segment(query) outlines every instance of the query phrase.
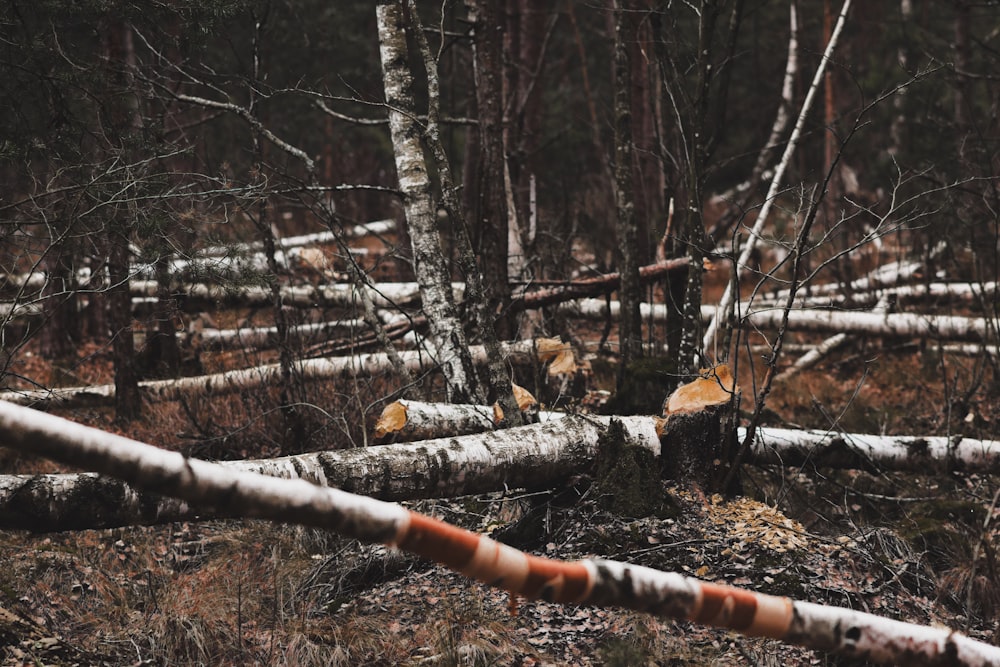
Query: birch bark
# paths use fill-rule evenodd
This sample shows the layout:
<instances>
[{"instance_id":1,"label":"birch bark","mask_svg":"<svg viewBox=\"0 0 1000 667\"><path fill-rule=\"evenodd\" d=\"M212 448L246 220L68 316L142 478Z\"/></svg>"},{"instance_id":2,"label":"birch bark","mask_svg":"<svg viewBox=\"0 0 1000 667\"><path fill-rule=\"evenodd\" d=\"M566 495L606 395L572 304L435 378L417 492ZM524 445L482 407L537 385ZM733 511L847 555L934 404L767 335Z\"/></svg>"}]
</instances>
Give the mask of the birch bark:
<instances>
[{"instance_id":1,"label":"birch bark","mask_svg":"<svg viewBox=\"0 0 1000 667\"><path fill-rule=\"evenodd\" d=\"M285 479L301 480L385 500L404 500L503 491L509 488L543 489L556 487L568 477L585 472L593 463L599 440L612 418L568 416L562 419L510 429L409 443L312 453L272 459L223 462L220 467L234 474L250 473ZM90 473L0 476L0 528L41 532L156 523L220 516L244 516L244 511L238 504L196 507L176 499L157 496L113 478ZM620 418L629 439L658 454L660 442L653 417Z\"/></svg>"},{"instance_id":2,"label":"birch bark","mask_svg":"<svg viewBox=\"0 0 1000 667\"><path fill-rule=\"evenodd\" d=\"M169 380L140 382L139 388L144 397L153 400L176 400L181 396L205 394L223 394L238 391L247 391L275 381L280 377L280 364L271 364L209 375ZM341 357L310 359L296 362L296 370L303 381L320 379L353 378L391 372L395 367L386 353L377 353ZM109 384L84 387L55 388L50 390L19 391L11 390L0 392L0 401L39 407L55 404L66 408L87 405L106 405L114 401L115 385ZM531 363L535 358L534 341L522 341L502 345L503 353L514 363ZM438 363L425 352L404 350L397 353L405 366L413 372L434 368ZM468 349L472 362L485 365L487 356L484 346L472 346Z\"/></svg>"},{"instance_id":3,"label":"birch bark","mask_svg":"<svg viewBox=\"0 0 1000 667\"><path fill-rule=\"evenodd\" d=\"M441 247L429 178L420 139L421 131L415 119L416 114L412 91L413 79L410 68L402 8L396 0L379 0L376 11L385 96L389 111L389 121L398 177L412 245L415 273L420 284L423 303L440 356L440 362L446 378L448 401L459 403L477 402L477 382L462 323L458 318L450 287L450 280Z\"/></svg>"}]
</instances>

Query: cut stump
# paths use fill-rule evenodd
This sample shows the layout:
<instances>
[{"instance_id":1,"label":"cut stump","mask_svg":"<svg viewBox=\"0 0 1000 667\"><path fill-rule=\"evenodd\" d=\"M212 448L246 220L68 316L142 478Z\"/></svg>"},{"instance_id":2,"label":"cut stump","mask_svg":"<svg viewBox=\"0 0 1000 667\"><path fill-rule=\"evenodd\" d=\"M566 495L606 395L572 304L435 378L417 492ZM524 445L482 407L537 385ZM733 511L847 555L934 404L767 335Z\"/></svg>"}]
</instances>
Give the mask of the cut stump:
<instances>
[{"instance_id":1,"label":"cut stump","mask_svg":"<svg viewBox=\"0 0 1000 667\"><path fill-rule=\"evenodd\" d=\"M665 402L663 412L665 421L662 425L661 476L692 485L708 493L725 492L721 487L736 454L735 423L741 391L728 366L720 365L713 368L701 370L699 378L678 388Z\"/></svg>"}]
</instances>

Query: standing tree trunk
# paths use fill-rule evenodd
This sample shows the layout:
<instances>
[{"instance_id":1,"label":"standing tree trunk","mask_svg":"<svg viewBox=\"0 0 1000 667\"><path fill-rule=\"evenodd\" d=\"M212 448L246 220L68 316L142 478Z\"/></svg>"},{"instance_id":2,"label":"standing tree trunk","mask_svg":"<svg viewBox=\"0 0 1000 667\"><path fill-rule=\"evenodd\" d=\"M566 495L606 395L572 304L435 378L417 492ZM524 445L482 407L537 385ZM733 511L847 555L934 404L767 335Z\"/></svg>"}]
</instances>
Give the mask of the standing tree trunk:
<instances>
[{"instance_id":1,"label":"standing tree trunk","mask_svg":"<svg viewBox=\"0 0 1000 667\"><path fill-rule=\"evenodd\" d=\"M308 432L301 413L297 406L304 403L302 378L297 368L289 334L289 323L283 300L278 276L280 270L277 259L276 234L269 220L269 213L266 198L260 198L255 203L256 211L248 210L249 216L254 223L260 236L268 271L268 280L278 343L280 371L280 409L283 422L283 433L281 448L283 454L299 453L308 447ZM249 112L256 119L259 111L255 92L260 73L260 40L264 25L265 16L254 21L256 26L252 47L252 82ZM253 133L254 171L257 178L263 178L265 160L263 134L259 131Z\"/></svg>"},{"instance_id":2,"label":"standing tree trunk","mask_svg":"<svg viewBox=\"0 0 1000 667\"><path fill-rule=\"evenodd\" d=\"M112 340L115 374L115 404L116 422L127 422L139 417L142 403L138 385L139 379L132 324L130 281L130 246L132 223L137 214L135 200L128 200L124 207L112 206L105 228L105 236L109 285L107 293L108 321ZM106 27L105 46L108 70L107 108L102 115L103 132L110 152L120 153L128 162L134 150L133 144L142 124L137 98L133 91L134 52L131 26L119 20L114 20ZM127 168L124 173L128 182L135 185L141 176Z\"/></svg>"},{"instance_id":3,"label":"standing tree trunk","mask_svg":"<svg viewBox=\"0 0 1000 667\"><path fill-rule=\"evenodd\" d=\"M108 260L107 264L110 282L106 296L108 304L108 322L111 332L115 371L115 405L116 421L127 422L139 416L141 409L141 396L139 392L133 333L129 284L129 240L127 223L115 219L109 221L106 236Z\"/></svg>"},{"instance_id":4,"label":"standing tree trunk","mask_svg":"<svg viewBox=\"0 0 1000 667\"><path fill-rule=\"evenodd\" d=\"M449 160L440 137L440 90L437 60L432 52L414 6L411 16L413 34L424 60L428 89L428 104L426 130L424 136L434 160L434 164L441 182L442 202L452 223L459 265L466 279L466 296L471 305L482 342L487 352L488 385L493 399L497 401L506 417L501 422L503 426L518 426L522 424L522 416L517 404L507 366L496 333L496 312L488 298L482 271L471 241L465 212L462 208L459 193L452 174ZM506 275L506 258L504 258L504 275ZM500 224L506 226L505 217Z\"/></svg>"},{"instance_id":5,"label":"standing tree trunk","mask_svg":"<svg viewBox=\"0 0 1000 667\"><path fill-rule=\"evenodd\" d=\"M47 322L40 330L39 340L41 353L45 358L55 360L64 358L72 354L81 335L81 326L78 304L76 272L74 265L74 251L71 244L64 240L65 233L52 226L48 249L42 261L45 272L45 282L41 292Z\"/></svg>"},{"instance_id":6,"label":"standing tree trunk","mask_svg":"<svg viewBox=\"0 0 1000 667\"><path fill-rule=\"evenodd\" d=\"M416 112L412 91L413 83L404 28L402 7L396 0L380 0L376 9L384 87L389 113L390 128L399 182L413 250L414 269L421 288L424 309L428 317L432 334L438 346L439 359L445 376L449 402L461 403L476 402L479 397L475 373L462 324L458 318L451 290L450 279L441 247L432 200L431 185L420 140L421 131L415 120Z\"/></svg>"},{"instance_id":7,"label":"standing tree trunk","mask_svg":"<svg viewBox=\"0 0 1000 667\"><path fill-rule=\"evenodd\" d=\"M617 231L621 284L619 295L621 314L619 325L619 335L621 354L618 377L618 388L622 388L626 378L629 364L642 356L641 320L639 306L642 296L639 280L638 239L632 177L633 161L631 99L630 101L631 75L629 47L635 38L634 22L620 0L614 3L615 19L615 94L614 98L616 155L615 174L615 197L617 213Z\"/></svg>"},{"instance_id":8,"label":"standing tree trunk","mask_svg":"<svg viewBox=\"0 0 1000 667\"><path fill-rule=\"evenodd\" d=\"M474 252L480 259L488 311L497 314L495 326L499 337L509 339L514 331L513 323L507 314L510 298L508 267L508 209L504 173L502 73L503 69L502 39L498 28L501 24L501 0L474 0L471 4L470 18L473 24L474 36L474 68L478 125L476 129L478 153L477 160L477 197L468 213Z\"/></svg>"}]
</instances>

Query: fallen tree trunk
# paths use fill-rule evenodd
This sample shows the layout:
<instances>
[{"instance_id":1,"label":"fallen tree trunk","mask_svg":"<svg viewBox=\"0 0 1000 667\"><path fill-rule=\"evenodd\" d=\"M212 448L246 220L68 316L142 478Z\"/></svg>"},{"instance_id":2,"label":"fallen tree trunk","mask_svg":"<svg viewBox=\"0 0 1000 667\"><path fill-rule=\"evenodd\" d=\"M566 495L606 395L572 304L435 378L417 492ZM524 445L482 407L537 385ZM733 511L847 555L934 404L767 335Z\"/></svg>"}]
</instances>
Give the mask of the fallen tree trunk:
<instances>
[{"instance_id":1,"label":"fallen tree trunk","mask_svg":"<svg viewBox=\"0 0 1000 667\"><path fill-rule=\"evenodd\" d=\"M575 280L556 287L528 292L514 296L510 307L516 311L539 308L576 299L611 293L619 288L621 281L620 273L611 273L604 276ZM660 261L655 264L639 267L640 284L648 284L660 279L674 271L686 271L689 262L687 257Z\"/></svg>"},{"instance_id":2,"label":"fallen tree trunk","mask_svg":"<svg viewBox=\"0 0 1000 667\"><path fill-rule=\"evenodd\" d=\"M501 491L511 488L543 489L558 486L563 479L586 471L593 463L599 439L612 418L568 415L561 420L478 434L409 443L313 453L274 459L224 462L225 469L288 479L298 479L385 500L406 500ZM23 529L42 532L156 523L230 515L201 508L197 512L183 501L140 492L119 480L92 473L0 476L0 529ZM621 421L629 440L656 453L661 449L656 420L651 417L622 417Z\"/></svg>"},{"instance_id":3,"label":"fallen tree trunk","mask_svg":"<svg viewBox=\"0 0 1000 667\"><path fill-rule=\"evenodd\" d=\"M877 313L829 310L791 310L788 315L788 326L789 330L820 332L835 332L883 336L914 337L942 340L984 342L996 339L996 325L992 320L970 317L905 313ZM772 329L781 326L782 314L779 310L754 311L744 318L740 326Z\"/></svg>"},{"instance_id":4,"label":"fallen tree trunk","mask_svg":"<svg viewBox=\"0 0 1000 667\"><path fill-rule=\"evenodd\" d=\"M235 243L229 246L217 246L191 251L191 257L171 259L168 267L170 275L177 276L196 274L231 274L248 270L260 272L268 271L267 261L263 254L263 244L259 241L248 243ZM294 257L303 248L335 244L338 238L357 238L372 235L380 235L394 232L396 228L395 220L380 220L364 224L345 227L337 232L326 231L303 235L276 239L277 259L280 267L289 267L288 259ZM0 274L0 286L22 289L29 291L40 290L48 278L43 270L23 274ZM156 274L155 263L134 263L130 271L135 278L153 279ZM88 284L95 287L89 267L77 271L77 279L80 284ZM350 252L363 255L368 253L364 248L355 249ZM99 288L107 287L105 281L99 281ZM135 248L132 253L139 254L142 250Z\"/></svg>"},{"instance_id":5,"label":"fallen tree trunk","mask_svg":"<svg viewBox=\"0 0 1000 667\"><path fill-rule=\"evenodd\" d=\"M877 267L866 275L850 282L846 287L840 283L827 283L816 285L810 285L809 292L816 295L851 294L869 292L877 289L897 286L919 275L924 267L923 262L909 261L896 261ZM781 289L769 294L768 298L774 302L784 302L787 298L789 293L787 289Z\"/></svg>"},{"instance_id":6,"label":"fallen tree trunk","mask_svg":"<svg viewBox=\"0 0 1000 667\"><path fill-rule=\"evenodd\" d=\"M375 427L374 438L378 441L410 442L481 433L493 430L496 426L496 407L466 404L431 403L403 399L389 404L383 411ZM559 412L538 412L538 422L546 422L564 418L568 414ZM522 412L526 411L526 406L522 405Z\"/></svg>"},{"instance_id":7,"label":"fallen tree trunk","mask_svg":"<svg viewBox=\"0 0 1000 667\"><path fill-rule=\"evenodd\" d=\"M619 288L620 276L617 272L602 276L571 281L559 286L517 294L510 305L516 312L542 307L580 298L610 293ZM186 302L181 304L188 310L217 303L251 305L269 302L269 292L261 287L247 287L236 290L222 286L199 284L177 286L175 290L177 296ZM282 292L283 302L289 305L302 307L354 305L353 285L335 284L330 285L283 287ZM379 283L372 287L373 298L377 306L413 305L420 297L419 283ZM648 285L673 271L686 270L688 258L680 258L640 267L640 282ZM132 281L131 290L135 298L151 298L157 294L157 284L153 281ZM451 283L455 299L463 299L465 283Z\"/></svg>"},{"instance_id":8,"label":"fallen tree trunk","mask_svg":"<svg viewBox=\"0 0 1000 667\"><path fill-rule=\"evenodd\" d=\"M323 231L309 234L276 239L276 246L281 250L319 245L331 245L336 244L338 238L358 238L370 235L381 235L395 232L397 226L395 220L385 219L357 225L347 226L335 232L331 231ZM205 248L197 253L206 256L222 256L236 253L243 254L263 251L263 244L259 241L247 243Z\"/></svg>"},{"instance_id":9,"label":"fallen tree trunk","mask_svg":"<svg viewBox=\"0 0 1000 667\"><path fill-rule=\"evenodd\" d=\"M249 348L268 349L278 346L277 326L230 329L215 329L207 328L198 332L199 344L206 348L214 350L228 350ZM314 342L321 338L326 339L329 334L349 334L353 332L368 332L369 328L363 320L351 319L304 324L290 327L288 331L289 341L304 344Z\"/></svg>"},{"instance_id":10,"label":"fallen tree trunk","mask_svg":"<svg viewBox=\"0 0 1000 667\"><path fill-rule=\"evenodd\" d=\"M805 353L788 368L774 376L774 381L785 381L816 365L835 350L847 344L853 337L842 332L827 338L814 348ZM884 314L890 311L889 296L882 296L873 308L872 314Z\"/></svg>"},{"instance_id":11,"label":"fallen tree trunk","mask_svg":"<svg viewBox=\"0 0 1000 667\"><path fill-rule=\"evenodd\" d=\"M178 299L180 308L189 312L209 309L219 306L251 306L270 305L272 296L268 288L257 286L242 287L238 289L214 284L199 283L177 286L171 291L172 297ZM352 307L357 305L358 298L354 284L337 284L286 286L281 288L282 304L302 308L325 307ZM414 282L375 284L370 290L373 302L379 307L392 307L415 304L419 299L419 285ZM141 310L146 301L157 296L158 283L154 281L137 281L132 281L133 309ZM464 283L453 283L452 288L460 299L464 289Z\"/></svg>"},{"instance_id":12,"label":"fallen tree trunk","mask_svg":"<svg viewBox=\"0 0 1000 667\"><path fill-rule=\"evenodd\" d=\"M686 473L683 463L692 456L678 440L683 434L678 422L672 427L653 417L606 417L563 415L562 420L553 415L549 421L517 428L401 444L312 453L274 459L235 461L220 463L227 469L289 479L301 479L323 486L331 486L380 499L397 501L501 491L511 488L551 489L568 477L586 472L592 466L600 437L612 419L621 421L630 441L656 454L667 451L661 462L667 476ZM140 492L120 481L92 473L0 476L0 529L21 529L43 532L148 524L228 515L203 508L197 511L178 500ZM885 436L760 428L750 454L755 464L799 466L808 463L815 466L872 469L1000 471L1000 441L939 437ZM746 431L738 428L737 441L742 441Z\"/></svg>"},{"instance_id":13,"label":"fallen tree trunk","mask_svg":"<svg viewBox=\"0 0 1000 667\"><path fill-rule=\"evenodd\" d=\"M280 364L260 366L195 377L141 382L138 387L144 397L153 400L175 400L182 396L202 394L216 395L259 387L280 378ZM391 372L394 367L385 352L342 357L309 359L296 362L296 371L303 380L361 377ZM115 384L24 391L10 390L0 392L0 400L22 405L37 407L55 404L68 408L86 405L107 405L114 401ZM536 359L535 341L523 341L502 345L502 351L514 363L530 363ZM426 352L417 350L398 352L409 370L420 371L435 367L438 362ZM486 364L486 353L482 346L469 346L474 363Z\"/></svg>"},{"instance_id":14,"label":"fallen tree trunk","mask_svg":"<svg viewBox=\"0 0 1000 667\"><path fill-rule=\"evenodd\" d=\"M814 648L885 663L1000 666L1000 649L947 629L918 626L846 609L800 602L620 562L595 559L567 562L532 555L393 504L295 480L276 479L229 469L20 407L0 403L0 439L6 446L60 460L68 464L95 468L142 488L175 496L194 506L215 507L221 512L317 527L366 542L380 542L438 562L466 576L531 599L540 598L559 603L616 606L733 629L745 634L775 638Z\"/></svg>"},{"instance_id":15,"label":"fallen tree trunk","mask_svg":"<svg viewBox=\"0 0 1000 667\"><path fill-rule=\"evenodd\" d=\"M818 466L849 468L907 470L925 472L936 470L960 470L986 473L1000 471L1000 441L972 439L959 436L886 436L813 430L797 430L763 427L758 429L752 450L753 462L763 464L800 465L807 463ZM742 441L745 436L745 429L739 429L738 439Z\"/></svg>"},{"instance_id":16,"label":"fallen tree trunk","mask_svg":"<svg viewBox=\"0 0 1000 667\"><path fill-rule=\"evenodd\" d=\"M854 311L809 309L811 310L790 310L787 325L789 330L822 333L835 332L884 336L914 337L956 341L989 341L996 338L996 324L988 318L907 313L878 313ZM782 313L779 309L750 311L738 324L744 328L774 329L782 324ZM608 318L609 309L607 302L597 299L588 299L564 306L566 310L588 318ZM661 304L643 303L641 307L642 316L659 323L666 318L666 308ZM714 306L702 306L702 318L707 319L714 310ZM618 302L610 302L610 316L615 318L619 307Z\"/></svg>"}]
</instances>

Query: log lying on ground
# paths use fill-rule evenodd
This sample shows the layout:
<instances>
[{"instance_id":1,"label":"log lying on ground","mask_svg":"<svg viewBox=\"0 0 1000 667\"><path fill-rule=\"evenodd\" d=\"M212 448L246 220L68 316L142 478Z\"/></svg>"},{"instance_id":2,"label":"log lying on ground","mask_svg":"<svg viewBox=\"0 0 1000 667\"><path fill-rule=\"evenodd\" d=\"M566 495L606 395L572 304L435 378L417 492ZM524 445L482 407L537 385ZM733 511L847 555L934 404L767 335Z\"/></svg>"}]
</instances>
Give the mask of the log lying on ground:
<instances>
[{"instance_id":1,"label":"log lying on ground","mask_svg":"<svg viewBox=\"0 0 1000 667\"><path fill-rule=\"evenodd\" d=\"M230 273L250 270L259 272L268 271L267 261L263 253L263 243L259 241L248 243L235 243L229 246L217 246L191 251L192 257L171 259L168 268L170 274L175 276L193 273ZM345 227L341 232L327 231L291 237L277 238L275 242L279 267L287 267L286 254L293 257L301 248L335 244L338 238L357 238L372 235L380 235L394 232L396 228L395 220L380 220L364 224ZM22 288L30 291L42 289L47 279L45 272L36 271L25 274L0 274L0 286ZM156 275L155 265L151 264L135 263L130 271L134 277L151 278ZM77 281L81 284L91 284L92 276L89 267L77 271ZM135 248L133 253L139 255L142 250ZM365 249L356 249L364 255Z\"/></svg>"},{"instance_id":2,"label":"log lying on ground","mask_svg":"<svg viewBox=\"0 0 1000 667\"><path fill-rule=\"evenodd\" d=\"M205 348L215 350L228 350L249 348L260 349L272 349L280 343L276 326L269 327L253 327L233 329L204 329L198 333L201 343ZM290 341L305 344L326 338L330 335L347 335L353 332L368 332L368 326L363 320L357 319L342 320L296 325L289 328L288 333Z\"/></svg>"},{"instance_id":3,"label":"log lying on ground","mask_svg":"<svg viewBox=\"0 0 1000 667\"><path fill-rule=\"evenodd\" d=\"M905 313L889 313L885 314L862 312L827 310L794 310L789 312L788 327L792 331L835 332L883 336L914 337L955 341L970 341L985 342L995 339L995 325L993 321L985 318ZM781 325L782 315L780 310L753 311L742 322L743 327L774 329Z\"/></svg>"},{"instance_id":4,"label":"log lying on ground","mask_svg":"<svg viewBox=\"0 0 1000 667\"><path fill-rule=\"evenodd\" d=\"M262 286L249 286L237 288L201 283L172 287L171 294L179 300L179 307L186 311L199 311L213 308L217 306L267 306L273 298L269 289ZM284 305L301 308L326 307L354 307L358 302L354 284L337 284L283 286L280 291ZM419 300L419 285L414 282L402 283L382 283L372 286L369 291L376 306L385 307L412 305ZM141 311L148 306L149 300L156 298L158 285L155 281L132 281L133 310ZM453 283L452 287L457 297L461 297L465 283Z\"/></svg>"},{"instance_id":5,"label":"log lying on ground","mask_svg":"<svg viewBox=\"0 0 1000 667\"><path fill-rule=\"evenodd\" d=\"M464 404L433 403L401 399L386 406L376 424L374 436L377 441L392 440L396 442L407 442L480 433L493 430L496 424L495 408L487 406ZM567 413L541 411L537 414L539 423L565 418Z\"/></svg>"},{"instance_id":6,"label":"log lying on ground","mask_svg":"<svg viewBox=\"0 0 1000 667\"><path fill-rule=\"evenodd\" d=\"M878 467L894 470L963 470L990 473L1000 472L1000 440L971 439L958 436L896 436L760 427L752 449L753 463L768 464L800 465L806 462L825 467L856 468ZM447 404L400 401L408 414L413 414L415 422L435 437L485 432L494 428L488 409L481 406L456 406ZM665 404L668 420L658 426L669 457L679 455L668 452L680 438L670 423L669 415L697 414L699 404L711 406L725 405L739 389L730 375L725 381L703 380L686 385L690 389L676 392ZM541 412L542 422L569 416L564 413ZM665 472L666 477L675 478L681 467L680 463L663 463L667 467L674 465L678 470ZM399 419L397 409L386 408L392 419ZM746 429L738 428L736 440L743 441ZM685 440L681 446L691 445ZM469 417L474 412L479 418Z\"/></svg>"},{"instance_id":7,"label":"log lying on ground","mask_svg":"<svg viewBox=\"0 0 1000 667\"><path fill-rule=\"evenodd\" d=\"M804 354L789 367L775 376L775 381L786 381L811 368L819 363L827 356L837 349L845 345L853 339L846 333L838 333L825 339L818 345ZM889 312L890 305L888 296L884 296L875 304L872 314L883 314Z\"/></svg>"},{"instance_id":8,"label":"log lying on ground","mask_svg":"<svg viewBox=\"0 0 1000 667\"><path fill-rule=\"evenodd\" d=\"M621 281L620 273L611 273L604 276L574 280L554 287L517 294L513 298L509 308L516 312L527 309L539 308L576 299L610 293L618 289ZM640 267L640 283L645 285L663 278L672 272L686 271L689 264L689 259L685 257L660 262Z\"/></svg>"},{"instance_id":9,"label":"log lying on ground","mask_svg":"<svg viewBox=\"0 0 1000 667\"><path fill-rule=\"evenodd\" d=\"M510 307L516 312L527 309L539 308L579 298L611 293L621 284L618 272L603 276L570 281L555 287L527 292L515 296ZM250 287L235 289L203 284L177 286L173 291L186 302L185 307L190 309L216 303L267 304L271 298L270 292L264 287ZM353 285L337 284L333 285L290 287L281 288L285 304L300 307L353 305ZM410 305L420 298L419 285L415 283L378 283L371 288L377 306ZM640 267L640 280L644 285L659 279L674 271L685 270L688 264L687 257ZM131 288L133 296L141 299L155 297L158 287L155 281L132 281ZM452 287L456 300L464 297L464 283L453 283Z\"/></svg>"},{"instance_id":10,"label":"log lying on ground","mask_svg":"<svg viewBox=\"0 0 1000 667\"><path fill-rule=\"evenodd\" d=\"M832 332L961 341L988 341L993 339L995 325L991 319L971 317L906 313L876 313L855 311L810 309L789 311L788 330L823 333ZM774 329L781 325L782 313L779 308L752 311L738 324L745 328ZM564 307L585 317L607 317L608 303L597 299L586 299L573 304ZM665 306L642 304L641 312L644 318L652 318L655 322L664 321ZM704 320L715 308L711 306L702 306L702 316ZM618 302L611 302L611 316L615 318L619 307Z\"/></svg>"},{"instance_id":11,"label":"log lying on ground","mask_svg":"<svg viewBox=\"0 0 1000 667\"><path fill-rule=\"evenodd\" d=\"M395 232L397 226L395 220L385 219L352 226L347 226L337 232L325 231L291 237L277 238L275 242L277 250L286 250L310 246L335 244L338 238L358 238L371 235L377 236ZM263 251L263 242L257 241L248 243L206 248L199 253L205 256L222 256L237 253L243 254Z\"/></svg>"},{"instance_id":12,"label":"log lying on ground","mask_svg":"<svg viewBox=\"0 0 1000 667\"><path fill-rule=\"evenodd\" d=\"M314 453L274 459L224 462L225 469L290 479L299 479L385 500L401 500L503 491L509 488L543 489L556 487L566 478L586 471L592 465L600 437L612 418L568 415L561 420L460 437ZM92 473L0 476L0 529L24 529L41 532L159 523L196 518L196 512L182 501L139 492L121 481ZM622 423L629 440L658 454L660 449L657 421L651 417L622 417ZM199 513L202 518L221 515L203 507Z\"/></svg>"},{"instance_id":13,"label":"log lying on ground","mask_svg":"<svg viewBox=\"0 0 1000 667\"><path fill-rule=\"evenodd\" d=\"M280 377L281 370L279 363L207 375L175 379L139 382L139 388L144 397L153 400L176 400L182 396L205 394L216 395L260 387ZM341 357L309 359L296 362L296 370L304 380L354 378L393 372L392 363L385 352ZM115 399L115 384L23 391L11 390L0 392L0 400L22 405L40 406L54 404L69 408L87 405L108 405ZM532 363L536 358L534 340L503 344L502 351L513 363ZM434 368L438 362L427 353L419 350L409 351L398 351L408 369L416 372ZM486 364L486 354L483 346L470 346L473 362L480 364Z\"/></svg>"},{"instance_id":14,"label":"log lying on ground","mask_svg":"<svg viewBox=\"0 0 1000 667\"><path fill-rule=\"evenodd\" d=\"M959 436L886 436L813 430L795 430L765 427L757 430L752 451L754 463L778 464L799 466L805 464L828 467L905 470L924 472L939 470L975 471L983 473L1000 471L1000 441L972 439ZM746 432L739 428L738 439L742 441Z\"/></svg>"},{"instance_id":15,"label":"log lying on ground","mask_svg":"<svg viewBox=\"0 0 1000 667\"><path fill-rule=\"evenodd\" d=\"M923 262L915 261L897 261L876 267L867 275L852 281L846 288L841 283L828 283L810 286L810 292L817 295L828 295L840 293L862 293L899 285L908 281L919 275L924 268ZM772 301L782 303L786 301L789 293L787 289L782 289L767 295Z\"/></svg>"},{"instance_id":16,"label":"log lying on ground","mask_svg":"<svg viewBox=\"0 0 1000 667\"><path fill-rule=\"evenodd\" d=\"M276 479L234 470L170 452L18 406L0 403L0 442L24 452L46 456L73 465L93 468L148 490L181 498L192 506L213 507L223 513L274 520L327 529L366 542L381 542L434 560L466 576L528 598L543 598L556 603L614 606L729 628L744 634L774 638L813 648L884 663L1000 666L1000 649L946 629L913 625L852 610L800 602L620 562L595 559L567 562L532 555L393 504L295 480Z\"/></svg>"}]
</instances>

